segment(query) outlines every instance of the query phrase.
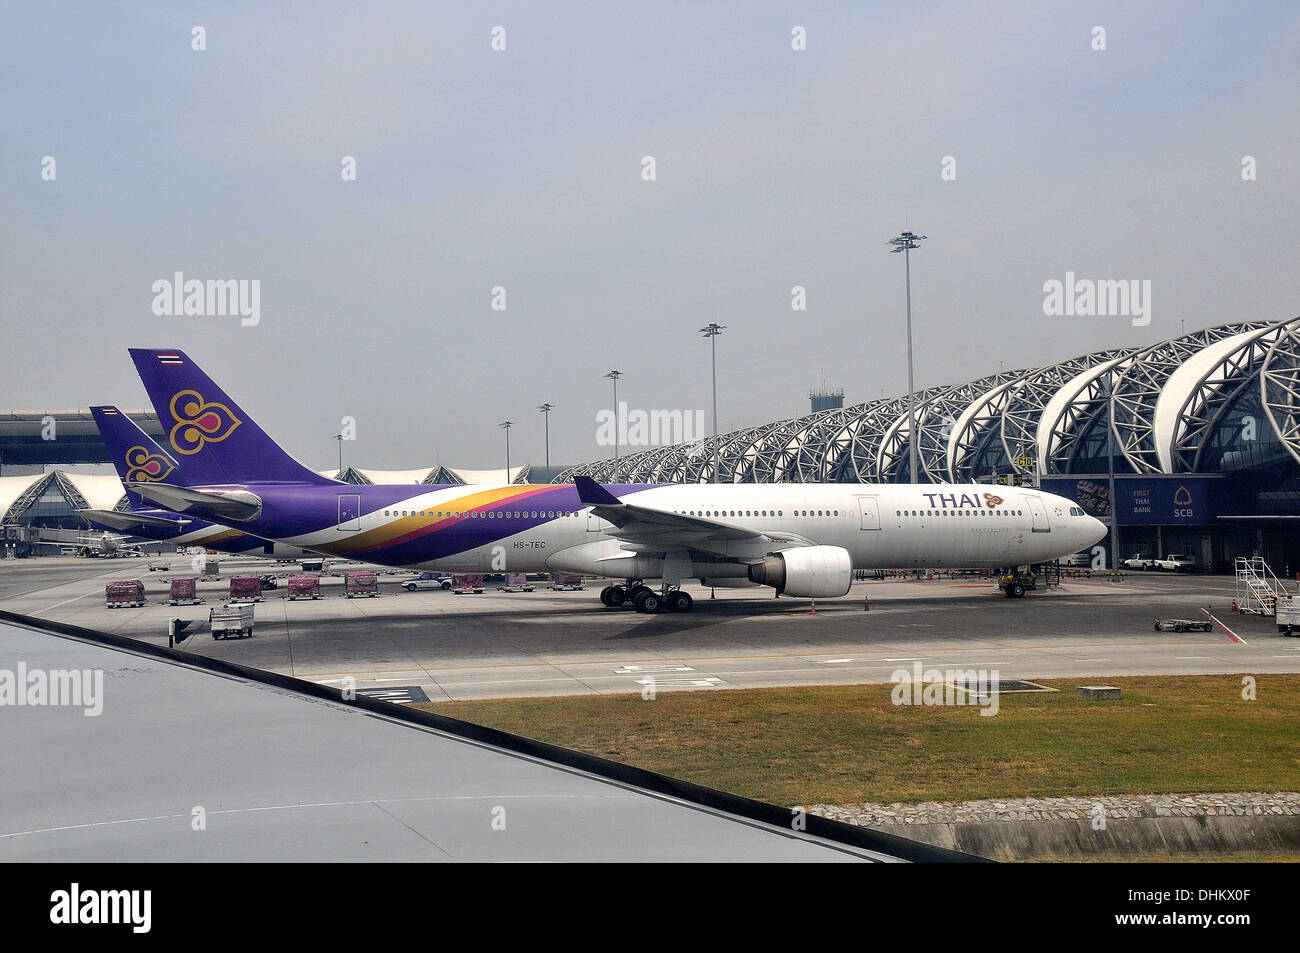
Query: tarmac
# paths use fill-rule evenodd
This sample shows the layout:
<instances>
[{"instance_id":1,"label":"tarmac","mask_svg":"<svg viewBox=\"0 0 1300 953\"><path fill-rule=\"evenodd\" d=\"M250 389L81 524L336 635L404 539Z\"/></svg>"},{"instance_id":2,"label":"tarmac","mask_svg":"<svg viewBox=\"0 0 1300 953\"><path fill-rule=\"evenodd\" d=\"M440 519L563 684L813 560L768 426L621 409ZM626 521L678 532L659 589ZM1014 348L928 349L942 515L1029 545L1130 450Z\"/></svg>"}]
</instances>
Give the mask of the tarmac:
<instances>
[{"instance_id":1,"label":"tarmac","mask_svg":"<svg viewBox=\"0 0 1300 953\"><path fill-rule=\"evenodd\" d=\"M345 599L340 579L325 577L320 601L287 601L279 588L255 606L256 632L250 639L213 641L206 630L207 609L225 600L229 580L200 584L201 606L166 606L167 573L147 573L148 559L44 559L0 562L0 607L165 645L169 617L193 621L185 650L338 687L349 686L396 701L442 701L486 698L887 683L899 668L984 669L1007 679L1078 678L1081 685L1117 676L1300 672L1300 639L1279 637L1271 619L1233 613L1234 579L1221 576L1130 572L1121 582L1067 577L1060 586L1008 600L986 579L861 580L846 597L828 600L773 598L772 590L687 588L697 599L693 613L648 615L599 605L599 582L577 592L551 592L540 582L534 592L457 595L441 590L407 593L398 587L409 574L384 573L378 599ZM149 604L142 608L104 608L104 582L125 577L144 580ZM222 575L294 571L269 560L222 558ZM1212 620L1212 631L1179 633L1153 631L1154 619Z\"/></svg>"}]
</instances>

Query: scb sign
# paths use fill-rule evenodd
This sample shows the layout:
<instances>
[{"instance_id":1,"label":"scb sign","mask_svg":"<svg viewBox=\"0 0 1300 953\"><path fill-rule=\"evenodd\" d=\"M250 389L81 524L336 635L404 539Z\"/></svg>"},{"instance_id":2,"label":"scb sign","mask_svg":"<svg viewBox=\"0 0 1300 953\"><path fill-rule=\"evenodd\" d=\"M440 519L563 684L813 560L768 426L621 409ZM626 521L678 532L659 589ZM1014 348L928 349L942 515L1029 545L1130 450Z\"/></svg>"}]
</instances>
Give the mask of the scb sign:
<instances>
[{"instance_id":1,"label":"scb sign","mask_svg":"<svg viewBox=\"0 0 1300 953\"><path fill-rule=\"evenodd\" d=\"M1121 525L1165 525L1214 523L1220 514L1231 511L1231 490L1226 481L1194 476L1157 478L1116 479L1114 509ZM1112 510L1108 482L1105 478L1043 479L1043 490L1073 499L1090 515L1108 519Z\"/></svg>"}]
</instances>

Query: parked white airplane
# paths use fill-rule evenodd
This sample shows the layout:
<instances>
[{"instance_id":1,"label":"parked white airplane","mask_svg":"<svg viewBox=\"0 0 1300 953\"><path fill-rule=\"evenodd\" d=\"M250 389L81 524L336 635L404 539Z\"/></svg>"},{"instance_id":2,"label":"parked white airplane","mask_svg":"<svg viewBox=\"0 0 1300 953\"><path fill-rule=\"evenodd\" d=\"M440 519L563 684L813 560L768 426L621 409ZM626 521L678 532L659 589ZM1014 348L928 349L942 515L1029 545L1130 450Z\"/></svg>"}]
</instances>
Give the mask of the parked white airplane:
<instances>
[{"instance_id":1,"label":"parked white airplane","mask_svg":"<svg viewBox=\"0 0 1300 953\"><path fill-rule=\"evenodd\" d=\"M584 543L572 532L546 560L547 569L599 573L629 580L628 586L607 588L601 595L606 605L618 605L631 596L642 611L654 611L663 603L680 612L690 609L690 596L675 589L683 579L698 578L707 586L768 585L785 594L813 598L846 595L855 569L1009 568L1046 561L1088 547L1105 536L1106 526L1066 499L1034 489L979 485L761 484L696 484L636 489L619 497L584 477L577 477L577 492L588 507ZM635 580L662 579L662 590L648 609L641 604L646 588L636 591Z\"/></svg>"},{"instance_id":2,"label":"parked white airplane","mask_svg":"<svg viewBox=\"0 0 1300 953\"><path fill-rule=\"evenodd\" d=\"M814 598L846 595L856 568L1011 568L1052 559L1090 546L1104 536L1107 528L1068 500L1033 489L988 485L714 484L602 486L583 476L572 485L346 485L322 478L294 461L210 378L181 351L132 349L132 356L184 471L174 482L128 481L127 487L171 511L216 522L275 542L386 565L443 571L578 572L627 580L601 592L607 607L631 600L641 611L690 610L693 600L679 585L695 577L714 585L768 585L787 595ZM662 580L658 592L644 585L644 580Z\"/></svg>"},{"instance_id":3,"label":"parked white airplane","mask_svg":"<svg viewBox=\"0 0 1300 953\"><path fill-rule=\"evenodd\" d=\"M102 533L79 533L76 542L37 540L31 541L29 545L43 547L80 550L89 556L137 556L143 554L139 544L124 542L129 537L106 532Z\"/></svg>"}]
</instances>

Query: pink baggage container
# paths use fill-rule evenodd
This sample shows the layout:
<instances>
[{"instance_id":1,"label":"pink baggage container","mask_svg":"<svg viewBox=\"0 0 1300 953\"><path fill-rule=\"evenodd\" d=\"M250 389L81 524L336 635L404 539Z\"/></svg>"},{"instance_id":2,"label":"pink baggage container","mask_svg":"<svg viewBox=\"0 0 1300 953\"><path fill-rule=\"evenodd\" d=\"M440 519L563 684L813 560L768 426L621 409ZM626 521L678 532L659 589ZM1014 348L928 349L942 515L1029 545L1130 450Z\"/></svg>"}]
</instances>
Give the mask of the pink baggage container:
<instances>
[{"instance_id":1,"label":"pink baggage container","mask_svg":"<svg viewBox=\"0 0 1300 953\"><path fill-rule=\"evenodd\" d=\"M144 588L141 580L122 580L108 583L105 588L106 592L106 607L133 606L144 606Z\"/></svg>"},{"instance_id":2,"label":"pink baggage container","mask_svg":"<svg viewBox=\"0 0 1300 953\"><path fill-rule=\"evenodd\" d=\"M453 575L452 592L456 594L467 593L483 593L483 574L474 574L458 573Z\"/></svg>"},{"instance_id":3,"label":"pink baggage container","mask_svg":"<svg viewBox=\"0 0 1300 953\"><path fill-rule=\"evenodd\" d=\"M181 602L197 603L197 579L190 577L178 577L170 580L169 603L175 605Z\"/></svg>"},{"instance_id":4,"label":"pink baggage container","mask_svg":"<svg viewBox=\"0 0 1300 953\"><path fill-rule=\"evenodd\" d=\"M231 600L261 600L261 582L259 577L253 576L230 577L229 586L229 596Z\"/></svg>"},{"instance_id":5,"label":"pink baggage container","mask_svg":"<svg viewBox=\"0 0 1300 953\"><path fill-rule=\"evenodd\" d=\"M374 597L378 595L378 583L377 574L372 571L353 571L345 573L344 579L345 583L345 594L348 599L358 596Z\"/></svg>"},{"instance_id":6,"label":"pink baggage container","mask_svg":"<svg viewBox=\"0 0 1300 953\"><path fill-rule=\"evenodd\" d=\"M550 588L554 590L580 590L584 588L582 574L557 572L551 574L551 583Z\"/></svg>"},{"instance_id":7,"label":"pink baggage container","mask_svg":"<svg viewBox=\"0 0 1300 953\"><path fill-rule=\"evenodd\" d=\"M320 599L320 577L315 574L298 574L292 576L288 579L287 592L288 599L293 600L300 598Z\"/></svg>"}]
</instances>

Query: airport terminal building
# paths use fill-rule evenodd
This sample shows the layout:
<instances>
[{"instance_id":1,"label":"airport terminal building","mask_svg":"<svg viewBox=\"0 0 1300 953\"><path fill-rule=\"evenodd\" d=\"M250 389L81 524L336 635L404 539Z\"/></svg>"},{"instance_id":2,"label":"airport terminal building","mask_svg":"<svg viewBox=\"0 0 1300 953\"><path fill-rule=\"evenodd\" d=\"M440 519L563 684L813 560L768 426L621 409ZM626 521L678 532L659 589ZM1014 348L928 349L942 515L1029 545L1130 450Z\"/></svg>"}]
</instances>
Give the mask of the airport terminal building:
<instances>
[{"instance_id":1,"label":"airport terminal building","mask_svg":"<svg viewBox=\"0 0 1300 953\"><path fill-rule=\"evenodd\" d=\"M917 442L921 482L1027 482L1075 500L1089 513L1107 522L1118 517L1120 556L1177 553L1194 556L1201 567L1226 569L1237 555L1263 555L1279 573L1300 571L1300 354L1300 317L1280 322L1233 323L1191 332L1146 347L1098 351L1039 367L1012 370L915 394L915 436L910 431L907 395L862 403L730 432L693 444L657 447L568 468L556 478L562 483L581 473L609 483L748 482L907 482L911 442Z\"/></svg>"},{"instance_id":2,"label":"airport terminal building","mask_svg":"<svg viewBox=\"0 0 1300 953\"><path fill-rule=\"evenodd\" d=\"M1207 568L1228 569L1236 555L1263 555L1279 574L1300 570L1300 317L1284 321L1228 324L1190 332L1146 347L1098 351L1050 364L919 391L915 396L919 480L926 482L1000 482L1033 484L1076 501L1090 514L1119 524L1119 556L1185 553ZM907 482L912 438L906 395L824 410L680 445L658 446L560 470L553 482L568 482L579 472L608 483L763 482ZM44 467L108 460L88 413L72 411L0 413L0 523L8 527L81 527L76 509L125 506L117 477ZM483 471L437 466L401 471L380 471L350 467L322 473L348 483L527 483L530 467ZM130 414L149 433L159 432L156 415L142 411ZM57 422L58 440L43 439L51 418ZM17 463L43 472L14 474Z\"/></svg>"}]
</instances>

